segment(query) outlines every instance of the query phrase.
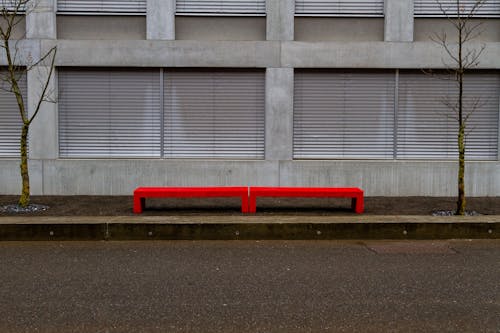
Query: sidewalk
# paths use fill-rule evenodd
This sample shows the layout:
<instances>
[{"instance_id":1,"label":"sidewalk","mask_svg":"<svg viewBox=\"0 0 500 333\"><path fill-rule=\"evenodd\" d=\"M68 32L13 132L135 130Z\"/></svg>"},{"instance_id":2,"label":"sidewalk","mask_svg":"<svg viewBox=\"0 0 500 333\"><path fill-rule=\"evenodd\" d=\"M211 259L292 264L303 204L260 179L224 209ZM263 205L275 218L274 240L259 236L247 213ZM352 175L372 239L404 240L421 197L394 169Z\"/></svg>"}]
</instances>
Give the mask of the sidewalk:
<instances>
[{"instance_id":1,"label":"sidewalk","mask_svg":"<svg viewBox=\"0 0 500 333\"><path fill-rule=\"evenodd\" d=\"M184 214L180 215L152 216L137 215L133 216L0 216L0 241L63 240L235 240L250 240L269 239L286 240L369 239L485 239L500 238L500 215L488 215L463 217L453 216L443 217L419 215L344 215L340 216L322 215L258 214L254 215L232 214Z\"/></svg>"}]
</instances>

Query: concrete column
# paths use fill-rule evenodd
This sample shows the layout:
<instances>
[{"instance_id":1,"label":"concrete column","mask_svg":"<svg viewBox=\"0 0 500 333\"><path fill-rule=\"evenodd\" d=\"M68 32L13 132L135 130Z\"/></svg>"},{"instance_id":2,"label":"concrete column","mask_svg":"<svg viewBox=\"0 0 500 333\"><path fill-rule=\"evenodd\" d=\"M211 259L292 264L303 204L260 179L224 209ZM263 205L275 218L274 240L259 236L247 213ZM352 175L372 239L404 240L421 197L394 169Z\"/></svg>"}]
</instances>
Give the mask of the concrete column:
<instances>
[{"instance_id":1,"label":"concrete column","mask_svg":"<svg viewBox=\"0 0 500 333\"><path fill-rule=\"evenodd\" d=\"M413 42L414 24L414 0L385 0L385 41L390 42Z\"/></svg>"},{"instance_id":2,"label":"concrete column","mask_svg":"<svg viewBox=\"0 0 500 333\"><path fill-rule=\"evenodd\" d=\"M26 37L29 39L56 39L56 0L37 0L39 1L29 2L30 8L27 8L28 13L26 19Z\"/></svg>"},{"instance_id":3,"label":"concrete column","mask_svg":"<svg viewBox=\"0 0 500 333\"><path fill-rule=\"evenodd\" d=\"M29 153L30 159L54 159L58 157L57 122L57 108L55 103L48 103L44 102L41 106L40 111L30 127L29 142ZM26 37L29 39L56 39L56 18L57 0L39 0L31 2L32 6L27 8L26 27ZM28 110L30 116L34 113L46 79L50 68L44 64L40 64L29 71L27 75L27 84L28 94L26 99ZM55 101L56 82L54 73L47 90L51 99ZM34 62L38 61L41 50L38 50L31 55L35 57L30 61ZM37 47L41 47L39 43Z\"/></svg>"},{"instance_id":4,"label":"concrete column","mask_svg":"<svg viewBox=\"0 0 500 333\"><path fill-rule=\"evenodd\" d=\"M29 144L29 155L31 159L54 159L58 158L58 148L57 107L55 103L49 102L43 102L37 115L30 127ZM28 112L30 116L34 113L48 75L50 67L41 65L35 67L29 71L27 76L28 86ZM48 86L47 95L52 101L56 101L56 94L57 86L54 72Z\"/></svg>"},{"instance_id":5,"label":"concrete column","mask_svg":"<svg viewBox=\"0 0 500 333\"><path fill-rule=\"evenodd\" d=\"M293 157L293 104L294 78L294 68L267 68L266 72L265 123L265 156L266 160L291 160Z\"/></svg>"},{"instance_id":6,"label":"concrete column","mask_svg":"<svg viewBox=\"0 0 500 333\"><path fill-rule=\"evenodd\" d=\"M175 0L147 0L147 40L175 40Z\"/></svg>"},{"instance_id":7,"label":"concrete column","mask_svg":"<svg viewBox=\"0 0 500 333\"><path fill-rule=\"evenodd\" d=\"M266 0L266 13L267 17L266 24L266 32L267 40L279 40L288 41L294 39L294 22L295 0Z\"/></svg>"}]
</instances>

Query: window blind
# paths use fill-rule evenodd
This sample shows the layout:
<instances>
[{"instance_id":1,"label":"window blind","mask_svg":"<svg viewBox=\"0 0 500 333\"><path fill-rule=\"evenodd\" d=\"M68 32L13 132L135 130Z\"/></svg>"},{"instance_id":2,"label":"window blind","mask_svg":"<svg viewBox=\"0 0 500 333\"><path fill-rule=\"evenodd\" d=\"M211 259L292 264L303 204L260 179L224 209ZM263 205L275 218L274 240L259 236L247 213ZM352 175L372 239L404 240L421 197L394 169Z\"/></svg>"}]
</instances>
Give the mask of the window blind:
<instances>
[{"instance_id":1,"label":"window blind","mask_svg":"<svg viewBox=\"0 0 500 333\"><path fill-rule=\"evenodd\" d=\"M15 95L7 90L10 90L10 86L7 82L1 81L0 85L2 89L0 89L0 157L18 157L20 154L20 139L22 126L22 122L18 106ZM19 82L19 86L24 97L25 108L27 106L27 83L25 75ZM3 76L7 74L6 70L0 70L0 75Z\"/></svg>"},{"instance_id":2,"label":"window blind","mask_svg":"<svg viewBox=\"0 0 500 333\"><path fill-rule=\"evenodd\" d=\"M432 78L420 72L410 72L400 73L398 132L398 158L417 159L454 159L458 157L457 139L458 131L458 123L452 110L444 105L445 101L456 103L458 93L456 81ZM478 107L471 115L468 121L466 131L470 133L466 138L466 158L481 160L497 160L500 75L493 73L466 73L464 87L464 115L470 114L471 106L479 101Z\"/></svg>"},{"instance_id":3,"label":"window blind","mask_svg":"<svg viewBox=\"0 0 500 333\"><path fill-rule=\"evenodd\" d=\"M122 15L146 15L146 0L57 0L57 10L58 14L70 14L79 15L84 14L93 15L113 15L117 14Z\"/></svg>"},{"instance_id":4,"label":"window blind","mask_svg":"<svg viewBox=\"0 0 500 333\"><path fill-rule=\"evenodd\" d=\"M384 17L384 0L295 0L295 16L329 16L374 17Z\"/></svg>"},{"instance_id":5,"label":"window blind","mask_svg":"<svg viewBox=\"0 0 500 333\"><path fill-rule=\"evenodd\" d=\"M457 7L457 0L439 0L439 3L435 0L414 0L414 15L418 17L436 17L457 16L460 11L460 15L468 15L474 7L477 2L476 0L460 0L459 6ZM500 1L494 0L487 0L479 6L477 8L474 12L474 17L500 17Z\"/></svg>"},{"instance_id":6,"label":"window blind","mask_svg":"<svg viewBox=\"0 0 500 333\"><path fill-rule=\"evenodd\" d=\"M165 71L164 76L164 156L174 158L245 158L260 159L264 157L264 108L265 80L263 71Z\"/></svg>"},{"instance_id":7,"label":"window blind","mask_svg":"<svg viewBox=\"0 0 500 333\"><path fill-rule=\"evenodd\" d=\"M266 12L266 7L265 0L176 0L176 15L207 15L214 16L212 15L241 16L265 16Z\"/></svg>"},{"instance_id":8,"label":"window blind","mask_svg":"<svg viewBox=\"0 0 500 333\"><path fill-rule=\"evenodd\" d=\"M151 70L145 69L137 70L59 69L59 125L60 157L160 157L161 150L160 76L158 70Z\"/></svg>"},{"instance_id":9,"label":"window blind","mask_svg":"<svg viewBox=\"0 0 500 333\"><path fill-rule=\"evenodd\" d=\"M297 71L295 75L294 102L294 157L299 159L304 158L393 158L393 143L395 76L393 72L333 72Z\"/></svg>"}]
</instances>

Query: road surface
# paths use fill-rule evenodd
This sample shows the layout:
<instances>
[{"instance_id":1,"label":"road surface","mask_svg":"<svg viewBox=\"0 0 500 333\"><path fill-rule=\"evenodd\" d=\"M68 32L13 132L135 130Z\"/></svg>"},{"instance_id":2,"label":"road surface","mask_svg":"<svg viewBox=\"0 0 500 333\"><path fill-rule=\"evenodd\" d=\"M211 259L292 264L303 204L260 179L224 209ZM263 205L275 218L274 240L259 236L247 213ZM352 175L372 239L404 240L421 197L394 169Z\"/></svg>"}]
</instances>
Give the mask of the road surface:
<instances>
[{"instance_id":1,"label":"road surface","mask_svg":"<svg viewBox=\"0 0 500 333\"><path fill-rule=\"evenodd\" d=\"M457 241L368 241L349 242L331 241L192 241L138 242L0 242L0 332L296 332L500 332L500 240L476 241L461 240Z\"/></svg>"}]
</instances>

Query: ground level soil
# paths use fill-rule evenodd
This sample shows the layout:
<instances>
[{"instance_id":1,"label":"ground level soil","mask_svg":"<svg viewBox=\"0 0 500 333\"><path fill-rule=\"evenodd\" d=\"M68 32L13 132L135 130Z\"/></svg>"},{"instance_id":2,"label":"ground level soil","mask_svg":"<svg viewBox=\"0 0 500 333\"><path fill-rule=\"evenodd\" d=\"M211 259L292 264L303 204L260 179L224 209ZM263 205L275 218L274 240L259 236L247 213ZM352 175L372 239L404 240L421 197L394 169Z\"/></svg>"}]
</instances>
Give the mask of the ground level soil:
<instances>
[{"instance_id":1,"label":"ground level soil","mask_svg":"<svg viewBox=\"0 0 500 333\"><path fill-rule=\"evenodd\" d=\"M31 203L46 205L50 208L42 212L30 213L26 215L61 216L121 216L132 215L132 196L31 196ZM365 197L365 213L375 215L431 215L434 211L443 210L454 210L456 205L456 198L450 197ZM236 198L204 198L200 199L147 199L146 204L146 209L142 215L159 215L240 214L240 201ZM260 198L258 202L258 213L269 215L278 214L349 215L354 214L350 209L350 199L296 198ZM489 215L500 215L500 197L469 197L467 201L467 210ZM0 199L0 207L6 205L17 203L18 196L2 195ZM13 215L20 215L0 212L0 216Z\"/></svg>"}]
</instances>

